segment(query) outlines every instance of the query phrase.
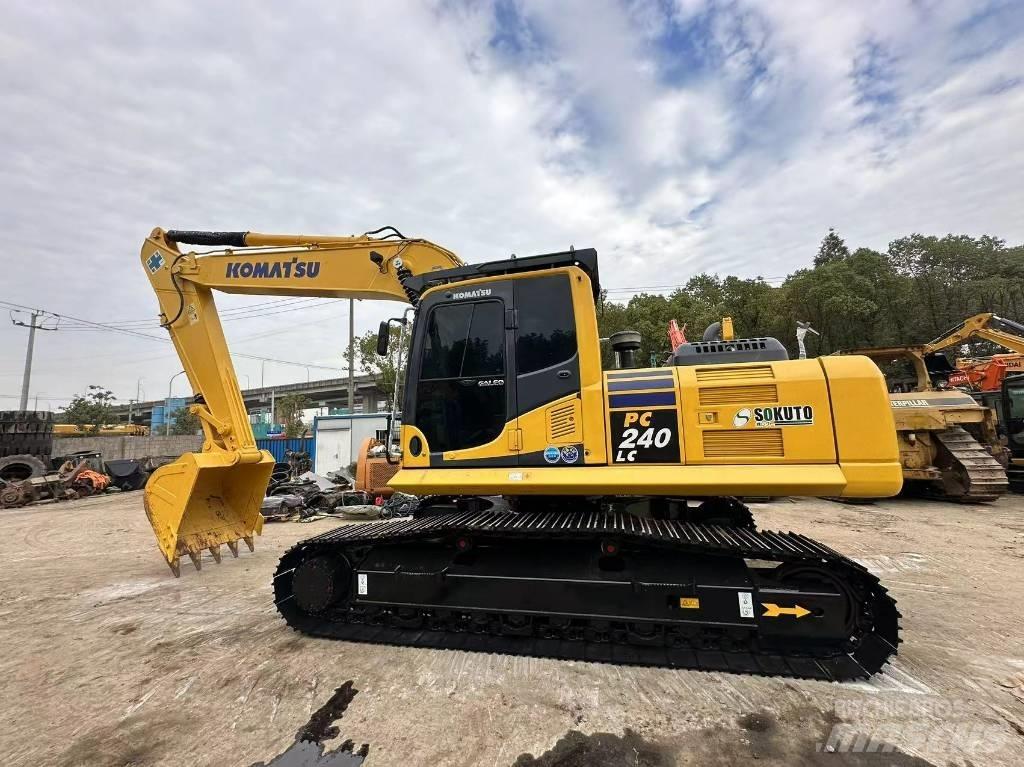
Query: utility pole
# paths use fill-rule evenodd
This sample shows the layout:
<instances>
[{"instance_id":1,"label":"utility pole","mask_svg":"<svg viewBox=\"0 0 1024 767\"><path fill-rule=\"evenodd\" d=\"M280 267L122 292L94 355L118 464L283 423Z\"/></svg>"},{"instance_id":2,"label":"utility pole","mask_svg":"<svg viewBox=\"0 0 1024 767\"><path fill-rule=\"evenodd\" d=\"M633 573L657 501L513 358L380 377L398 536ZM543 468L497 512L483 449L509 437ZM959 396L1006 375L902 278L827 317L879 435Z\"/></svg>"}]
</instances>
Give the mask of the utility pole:
<instances>
[{"instance_id":1,"label":"utility pole","mask_svg":"<svg viewBox=\"0 0 1024 767\"><path fill-rule=\"evenodd\" d=\"M141 377L137 379L136 399L129 399L128 419L129 425L133 425L133 404L137 403L141 403L141 384L143 379Z\"/></svg>"},{"instance_id":2,"label":"utility pole","mask_svg":"<svg viewBox=\"0 0 1024 767\"><path fill-rule=\"evenodd\" d=\"M27 324L21 321L12 318L12 323L17 326L25 327L29 327L29 334L20 400L19 410L23 411L27 410L34 345L35 330L56 330L56 327L46 327L36 324L36 320L45 313L32 309L30 322Z\"/></svg>"},{"instance_id":3,"label":"utility pole","mask_svg":"<svg viewBox=\"0 0 1024 767\"><path fill-rule=\"evenodd\" d=\"M349 299L349 359L348 382L348 408L350 416L354 415L355 409L354 403L355 389L354 377L355 355L354 311L354 299Z\"/></svg>"}]
</instances>

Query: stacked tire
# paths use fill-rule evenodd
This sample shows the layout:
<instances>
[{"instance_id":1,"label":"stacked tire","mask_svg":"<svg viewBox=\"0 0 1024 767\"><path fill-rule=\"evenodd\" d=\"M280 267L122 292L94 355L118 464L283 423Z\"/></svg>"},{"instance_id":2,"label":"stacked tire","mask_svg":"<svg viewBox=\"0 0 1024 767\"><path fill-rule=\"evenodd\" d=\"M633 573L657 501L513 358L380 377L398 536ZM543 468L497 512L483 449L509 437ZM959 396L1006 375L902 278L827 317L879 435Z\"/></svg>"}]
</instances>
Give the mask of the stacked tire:
<instances>
[{"instance_id":1,"label":"stacked tire","mask_svg":"<svg viewBox=\"0 0 1024 767\"><path fill-rule=\"evenodd\" d=\"M6 474L5 479L23 479L25 471L31 467L31 476L40 473L48 466L53 444L53 414L48 412L26 411L0 411L0 475Z\"/></svg>"}]
</instances>

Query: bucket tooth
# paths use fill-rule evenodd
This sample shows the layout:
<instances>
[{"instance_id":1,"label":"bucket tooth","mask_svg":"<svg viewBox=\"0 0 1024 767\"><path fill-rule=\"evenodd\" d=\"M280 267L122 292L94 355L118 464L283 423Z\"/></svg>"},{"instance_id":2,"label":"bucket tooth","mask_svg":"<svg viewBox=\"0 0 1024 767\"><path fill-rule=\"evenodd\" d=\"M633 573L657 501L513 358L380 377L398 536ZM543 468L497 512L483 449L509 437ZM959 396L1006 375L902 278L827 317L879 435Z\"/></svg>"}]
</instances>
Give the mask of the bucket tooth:
<instances>
[{"instance_id":1,"label":"bucket tooth","mask_svg":"<svg viewBox=\"0 0 1024 767\"><path fill-rule=\"evenodd\" d=\"M250 552L254 552L254 542L252 536L244 536L243 539L250 551Z\"/></svg>"},{"instance_id":2,"label":"bucket tooth","mask_svg":"<svg viewBox=\"0 0 1024 767\"><path fill-rule=\"evenodd\" d=\"M191 560L197 571L201 571L201 552L196 552L189 549L188 554Z\"/></svg>"},{"instance_id":3,"label":"bucket tooth","mask_svg":"<svg viewBox=\"0 0 1024 767\"><path fill-rule=\"evenodd\" d=\"M220 545L219 544L212 546L208 549L217 564L221 564L221 556Z\"/></svg>"},{"instance_id":4,"label":"bucket tooth","mask_svg":"<svg viewBox=\"0 0 1024 767\"><path fill-rule=\"evenodd\" d=\"M176 578L180 576L180 557L175 557L172 561L168 562L169 567Z\"/></svg>"},{"instance_id":5,"label":"bucket tooth","mask_svg":"<svg viewBox=\"0 0 1024 767\"><path fill-rule=\"evenodd\" d=\"M238 545L237 541L228 541L227 545L233 557L238 558Z\"/></svg>"}]
</instances>

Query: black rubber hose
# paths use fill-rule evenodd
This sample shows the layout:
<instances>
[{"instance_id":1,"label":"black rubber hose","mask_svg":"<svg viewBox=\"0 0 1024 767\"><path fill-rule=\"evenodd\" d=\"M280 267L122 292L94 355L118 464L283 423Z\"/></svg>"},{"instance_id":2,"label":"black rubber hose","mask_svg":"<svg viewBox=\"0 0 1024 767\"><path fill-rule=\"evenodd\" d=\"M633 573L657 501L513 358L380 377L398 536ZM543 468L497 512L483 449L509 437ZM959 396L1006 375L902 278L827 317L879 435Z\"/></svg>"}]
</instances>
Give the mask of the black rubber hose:
<instances>
[{"instance_id":1,"label":"black rubber hose","mask_svg":"<svg viewBox=\"0 0 1024 767\"><path fill-rule=\"evenodd\" d=\"M170 230L166 232L168 239L178 243L207 246L246 247L245 238L249 232L211 232L184 230Z\"/></svg>"},{"instance_id":2,"label":"black rubber hose","mask_svg":"<svg viewBox=\"0 0 1024 767\"><path fill-rule=\"evenodd\" d=\"M413 274L404 265L397 269L397 274L400 284L407 296L410 303L414 308L418 306L419 300L419 293L407 283L412 278Z\"/></svg>"},{"instance_id":3,"label":"black rubber hose","mask_svg":"<svg viewBox=\"0 0 1024 767\"><path fill-rule=\"evenodd\" d=\"M375 230L369 231L365 233L365 236L376 235L385 232L390 231L390 233L381 239L386 239L392 237L396 237L403 240L408 239L396 228L392 226L385 226Z\"/></svg>"}]
</instances>

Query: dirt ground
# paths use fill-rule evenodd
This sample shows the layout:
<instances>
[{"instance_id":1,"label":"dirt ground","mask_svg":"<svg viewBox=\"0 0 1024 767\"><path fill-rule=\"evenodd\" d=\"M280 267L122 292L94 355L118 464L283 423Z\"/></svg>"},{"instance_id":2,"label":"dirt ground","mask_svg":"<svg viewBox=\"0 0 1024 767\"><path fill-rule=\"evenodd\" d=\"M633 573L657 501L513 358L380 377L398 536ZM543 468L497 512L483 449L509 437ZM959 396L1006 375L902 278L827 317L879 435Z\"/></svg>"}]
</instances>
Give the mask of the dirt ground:
<instances>
[{"instance_id":1,"label":"dirt ground","mask_svg":"<svg viewBox=\"0 0 1024 767\"><path fill-rule=\"evenodd\" d=\"M291 765L520 765L725 765L756 760L765 765L1019 765L1024 749L1024 496L1010 496L988 507L901 500L866 506L783 500L753 507L761 528L802 531L861 561L881 577L900 603L904 643L894 663L870 681L842 684L352 644L305 638L288 630L273 608L269 581L279 556L293 542L328 529L338 521L268 525L254 552L217 566L207 555L202 572L187 568L174 580L157 551L137 493L0 513L0 763L6 767L54 765ZM300 729L323 743L295 742Z\"/></svg>"}]
</instances>

